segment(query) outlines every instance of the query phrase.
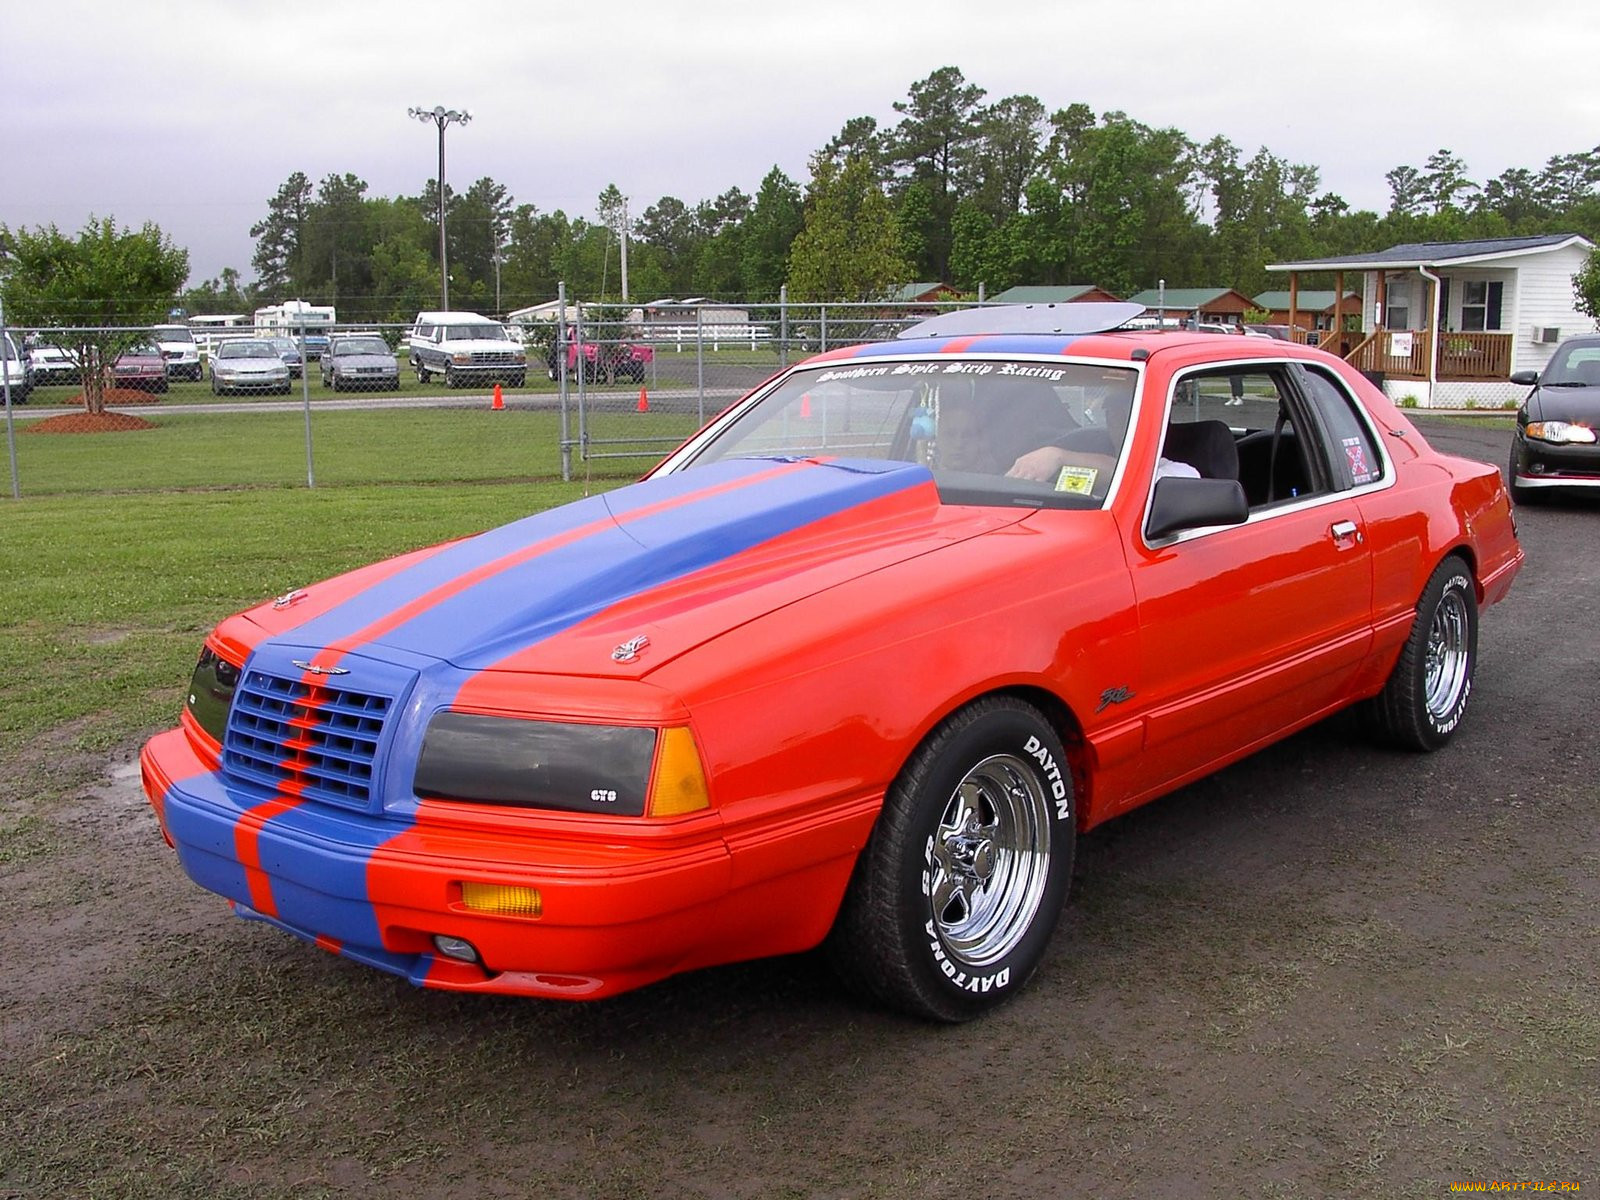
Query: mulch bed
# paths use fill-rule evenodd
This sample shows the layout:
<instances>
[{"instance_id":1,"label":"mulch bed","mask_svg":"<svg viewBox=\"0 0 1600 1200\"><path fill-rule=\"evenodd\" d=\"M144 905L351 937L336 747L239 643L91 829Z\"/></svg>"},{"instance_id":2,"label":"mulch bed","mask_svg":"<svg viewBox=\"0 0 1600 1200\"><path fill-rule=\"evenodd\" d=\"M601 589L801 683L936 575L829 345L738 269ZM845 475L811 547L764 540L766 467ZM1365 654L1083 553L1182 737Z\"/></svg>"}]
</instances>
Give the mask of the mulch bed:
<instances>
[{"instance_id":1,"label":"mulch bed","mask_svg":"<svg viewBox=\"0 0 1600 1200\"><path fill-rule=\"evenodd\" d=\"M121 432L154 429L156 425L136 415L110 411L97 414L86 412L71 413L27 423L22 432L55 434ZM161 395L138 389L107 388L104 394L107 405L118 407L155 404L161 400ZM85 403L85 396L81 392L67 402L81 406Z\"/></svg>"},{"instance_id":2,"label":"mulch bed","mask_svg":"<svg viewBox=\"0 0 1600 1200\"><path fill-rule=\"evenodd\" d=\"M157 429L155 424L139 416L121 412L88 413L81 411L19 424L20 431L24 433L44 433L53 434L118 432Z\"/></svg>"}]
</instances>

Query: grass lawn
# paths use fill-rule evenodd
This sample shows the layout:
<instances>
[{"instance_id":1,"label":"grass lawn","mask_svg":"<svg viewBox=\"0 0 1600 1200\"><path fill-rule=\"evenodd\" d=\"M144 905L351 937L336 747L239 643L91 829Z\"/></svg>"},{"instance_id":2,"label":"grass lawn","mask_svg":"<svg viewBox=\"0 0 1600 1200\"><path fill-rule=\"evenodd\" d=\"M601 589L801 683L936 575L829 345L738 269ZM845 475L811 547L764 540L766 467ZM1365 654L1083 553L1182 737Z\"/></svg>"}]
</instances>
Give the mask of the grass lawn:
<instances>
[{"instance_id":1,"label":"grass lawn","mask_svg":"<svg viewBox=\"0 0 1600 1200\"><path fill-rule=\"evenodd\" d=\"M305 419L301 412L175 414L137 409L156 429L133 433L54 435L31 432L30 422L17 422L17 452L22 497L88 492L303 486L307 476ZM487 409L343 410L315 412L311 421L313 465L317 485L474 482L560 478L560 414L511 407L498 412ZM622 481L635 478L697 426L694 415L656 411L592 413L588 430L591 440L614 442L606 451L636 451L638 456L585 463L573 453L573 475Z\"/></svg>"}]
</instances>

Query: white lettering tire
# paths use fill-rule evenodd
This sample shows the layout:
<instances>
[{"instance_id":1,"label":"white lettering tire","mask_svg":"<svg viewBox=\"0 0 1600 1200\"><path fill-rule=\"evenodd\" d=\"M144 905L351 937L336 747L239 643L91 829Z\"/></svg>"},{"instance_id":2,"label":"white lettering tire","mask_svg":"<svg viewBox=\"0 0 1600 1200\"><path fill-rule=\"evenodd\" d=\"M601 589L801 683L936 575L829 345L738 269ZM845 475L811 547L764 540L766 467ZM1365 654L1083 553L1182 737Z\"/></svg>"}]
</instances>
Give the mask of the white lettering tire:
<instances>
[{"instance_id":1,"label":"white lettering tire","mask_svg":"<svg viewBox=\"0 0 1600 1200\"><path fill-rule=\"evenodd\" d=\"M1465 563L1456 556L1446 557L1430 578L1418 603L1413 627L1383 691L1367 704L1367 717L1379 739L1406 750L1432 751L1448 743L1468 707L1476 658L1478 615L1475 585Z\"/></svg>"},{"instance_id":2,"label":"white lettering tire","mask_svg":"<svg viewBox=\"0 0 1600 1200\"><path fill-rule=\"evenodd\" d=\"M874 1000L922 1018L955 1023L976 1017L1016 993L1037 968L1057 923L1070 880L1075 843L1075 798L1070 768L1058 735L1037 709L1012 697L989 697L947 718L919 747L888 792L875 830L859 859L827 948L845 985Z\"/></svg>"}]
</instances>

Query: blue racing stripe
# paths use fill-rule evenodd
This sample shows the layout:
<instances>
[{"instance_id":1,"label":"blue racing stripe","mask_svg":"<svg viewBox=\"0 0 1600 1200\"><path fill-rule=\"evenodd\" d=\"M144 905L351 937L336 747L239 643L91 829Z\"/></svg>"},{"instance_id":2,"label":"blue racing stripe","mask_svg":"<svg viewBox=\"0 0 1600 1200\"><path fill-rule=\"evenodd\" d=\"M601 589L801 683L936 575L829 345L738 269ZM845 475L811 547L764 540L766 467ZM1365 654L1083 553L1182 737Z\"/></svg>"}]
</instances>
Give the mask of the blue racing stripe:
<instances>
[{"instance_id":1,"label":"blue racing stripe","mask_svg":"<svg viewBox=\"0 0 1600 1200\"><path fill-rule=\"evenodd\" d=\"M707 492L706 497L598 532L492 576L405 622L379 639L384 646L447 659L459 667L476 671L568 628L615 604L842 511L932 481L926 468L908 463L852 461L838 464L810 464L737 489ZM750 470L747 461L690 469L683 476L700 476L701 486ZM620 493L616 498L629 509L638 509L638 497ZM771 470L771 460L759 460L760 468Z\"/></svg>"}]
</instances>

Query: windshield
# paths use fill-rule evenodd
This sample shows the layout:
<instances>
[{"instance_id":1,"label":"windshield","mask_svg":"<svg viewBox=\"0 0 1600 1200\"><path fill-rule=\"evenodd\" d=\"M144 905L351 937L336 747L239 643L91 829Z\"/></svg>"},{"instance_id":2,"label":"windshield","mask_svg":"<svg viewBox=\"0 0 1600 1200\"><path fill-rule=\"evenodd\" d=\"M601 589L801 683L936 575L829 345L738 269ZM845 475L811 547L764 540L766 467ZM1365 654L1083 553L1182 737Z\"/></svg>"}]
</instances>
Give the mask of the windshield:
<instances>
[{"instance_id":1,"label":"windshield","mask_svg":"<svg viewBox=\"0 0 1600 1200\"><path fill-rule=\"evenodd\" d=\"M1560 346L1540 378L1541 385L1600 385L1600 341L1572 343Z\"/></svg>"},{"instance_id":2,"label":"windshield","mask_svg":"<svg viewBox=\"0 0 1600 1200\"><path fill-rule=\"evenodd\" d=\"M186 327L155 327L153 333L158 342L194 344L194 338L191 331Z\"/></svg>"},{"instance_id":3,"label":"windshield","mask_svg":"<svg viewBox=\"0 0 1600 1200\"><path fill-rule=\"evenodd\" d=\"M451 326L445 330L445 340L508 340L505 330L497 324L486 323Z\"/></svg>"},{"instance_id":4,"label":"windshield","mask_svg":"<svg viewBox=\"0 0 1600 1200\"><path fill-rule=\"evenodd\" d=\"M274 358L278 355L269 343L256 341L233 341L222 344L218 349L217 358Z\"/></svg>"},{"instance_id":5,"label":"windshield","mask_svg":"<svg viewBox=\"0 0 1600 1200\"><path fill-rule=\"evenodd\" d=\"M387 356L390 352L386 343L377 337L369 339L354 339L337 341L333 345L334 356L375 355Z\"/></svg>"},{"instance_id":6,"label":"windshield","mask_svg":"<svg viewBox=\"0 0 1600 1200\"><path fill-rule=\"evenodd\" d=\"M1096 508L1107 495L1123 450L1137 376L1135 370L1082 363L951 359L900 361L876 358L835 363L796 372L725 426L680 466L744 457L868 458L916 462L930 467L945 502Z\"/></svg>"}]
</instances>

